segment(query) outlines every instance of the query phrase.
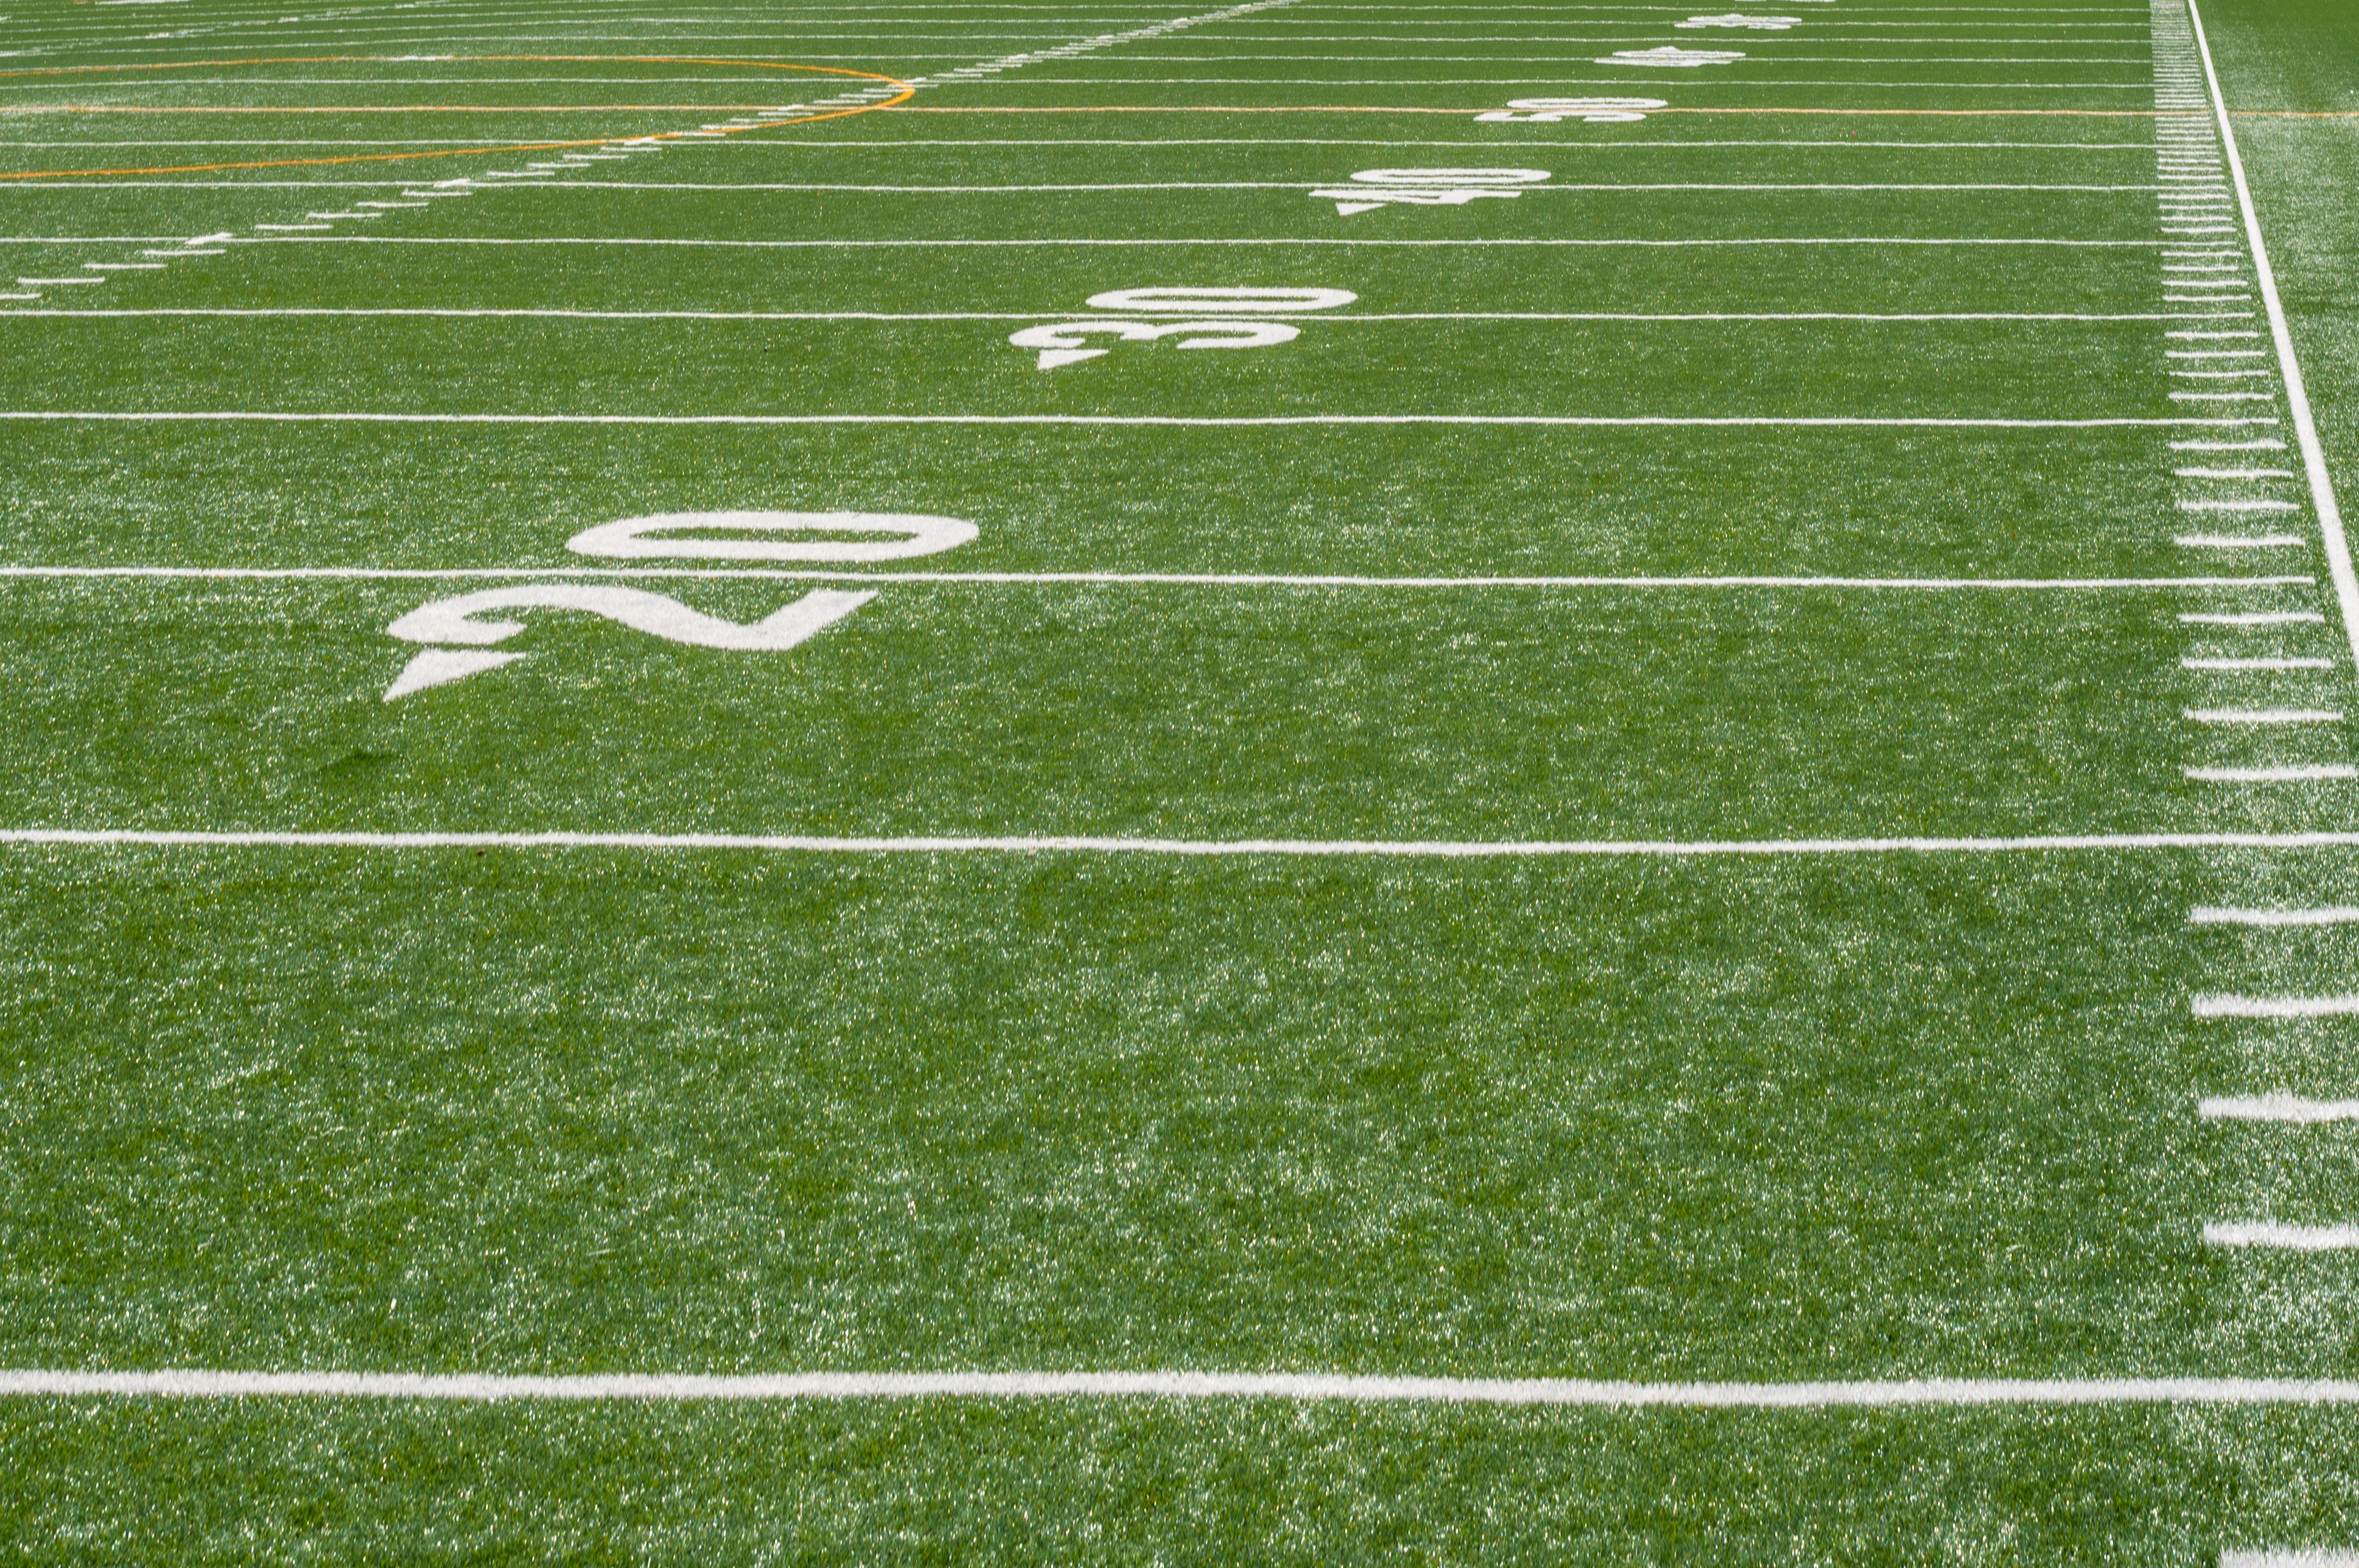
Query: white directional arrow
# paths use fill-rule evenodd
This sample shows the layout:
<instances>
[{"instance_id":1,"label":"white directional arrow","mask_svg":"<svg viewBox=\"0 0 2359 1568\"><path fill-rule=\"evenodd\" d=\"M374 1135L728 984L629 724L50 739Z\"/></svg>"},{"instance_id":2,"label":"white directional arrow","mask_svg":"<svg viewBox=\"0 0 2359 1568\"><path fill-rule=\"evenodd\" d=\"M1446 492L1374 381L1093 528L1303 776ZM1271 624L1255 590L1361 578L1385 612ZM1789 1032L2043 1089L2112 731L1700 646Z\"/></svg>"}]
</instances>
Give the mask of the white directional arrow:
<instances>
[{"instance_id":1,"label":"white directional arrow","mask_svg":"<svg viewBox=\"0 0 2359 1568\"><path fill-rule=\"evenodd\" d=\"M388 703L414 691L450 683L529 655L473 651L506 640L525 629L520 622L506 620L478 621L474 617L507 610L558 609L590 612L672 643L740 652L779 652L793 648L849 614L875 596L873 591L814 590L756 623L742 624L702 614L663 594L608 584L538 583L495 589L430 602L396 621L387 629L392 635L413 643L462 644L461 648L429 647L413 657L384 696Z\"/></svg>"}]
</instances>

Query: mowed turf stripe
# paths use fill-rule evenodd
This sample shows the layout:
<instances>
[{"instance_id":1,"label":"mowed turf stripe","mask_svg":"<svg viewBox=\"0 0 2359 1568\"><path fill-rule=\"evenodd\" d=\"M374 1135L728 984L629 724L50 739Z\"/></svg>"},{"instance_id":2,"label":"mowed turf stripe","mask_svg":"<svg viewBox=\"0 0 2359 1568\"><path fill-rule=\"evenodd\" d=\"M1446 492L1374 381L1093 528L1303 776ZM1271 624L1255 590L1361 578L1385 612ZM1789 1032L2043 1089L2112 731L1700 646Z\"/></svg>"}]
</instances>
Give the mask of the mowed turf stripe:
<instances>
[{"instance_id":1,"label":"mowed turf stripe","mask_svg":"<svg viewBox=\"0 0 2359 1568\"><path fill-rule=\"evenodd\" d=\"M273 1399L727 1401L753 1400L1120 1399L1378 1402L1633 1409L1790 1410L2150 1404L2276 1405L2359 1405L2359 1380L2249 1378L1939 1379L1782 1383L1617 1381L1542 1378L1506 1379L1191 1371L822 1372L729 1375L658 1374L526 1375L245 1371L187 1368L146 1371L85 1371L0 1368L0 1398Z\"/></svg>"}]
</instances>

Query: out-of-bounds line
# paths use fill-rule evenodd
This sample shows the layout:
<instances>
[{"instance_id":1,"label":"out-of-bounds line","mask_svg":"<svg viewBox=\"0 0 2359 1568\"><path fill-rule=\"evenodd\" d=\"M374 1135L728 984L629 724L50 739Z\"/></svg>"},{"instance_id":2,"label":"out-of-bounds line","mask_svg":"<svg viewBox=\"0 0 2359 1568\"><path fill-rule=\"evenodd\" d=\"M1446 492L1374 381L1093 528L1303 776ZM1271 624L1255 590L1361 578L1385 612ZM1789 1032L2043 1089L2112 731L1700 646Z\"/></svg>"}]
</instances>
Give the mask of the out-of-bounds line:
<instances>
[{"instance_id":1,"label":"out-of-bounds line","mask_svg":"<svg viewBox=\"0 0 2359 1568\"><path fill-rule=\"evenodd\" d=\"M2359 848L2359 831L2260 832L2230 831L2032 836L2015 838L1887 838L1740 840L1548 840L1198 839L1061 835L852 837L781 834L539 831L239 831L22 827L0 829L0 845L41 848L261 849L427 850L494 849L719 851L828 854L975 854L1462 860L1752 858L2199 850L2238 849L2277 850Z\"/></svg>"},{"instance_id":2,"label":"out-of-bounds line","mask_svg":"<svg viewBox=\"0 0 2359 1568\"><path fill-rule=\"evenodd\" d=\"M641 236L407 236L329 233L237 237L231 243L257 246L345 245L438 246L518 248L599 246L710 249L1212 248L1754 248L1811 246L2067 248L2157 250L2168 240L2040 237L1969 237L1821 236L1649 239L1591 237L1346 238L1341 237L1103 237L717 239ZM47 238L8 238L7 243L98 243L66 236ZM162 243L174 235L139 243Z\"/></svg>"},{"instance_id":3,"label":"out-of-bounds line","mask_svg":"<svg viewBox=\"0 0 2359 1568\"><path fill-rule=\"evenodd\" d=\"M2327 1549L2281 1549L2230 1550L2221 1552L2218 1568L2359 1568L2359 1551Z\"/></svg>"},{"instance_id":4,"label":"out-of-bounds line","mask_svg":"<svg viewBox=\"0 0 2359 1568\"><path fill-rule=\"evenodd\" d=\"M1037 321L1058 313L1053 309L984 312L604 310L537 308L342 308L328 307L159 308L45 308L0 312L0 316L103 319L169 318L364 318L539 319L605 320L822 321ZM2144 324L2165 321L2250 320L2249 310L2165 313L1969 312L1865 313L1862 312L1361 312L1310 314L1256 311L1256 319L1376 322L1482 321L1678 323L1771 323L1788 321L1843 321L1914 323L2005 321Z\"/></svg>"},{"instance_id":5,"label":"out-of-bounds line","mask_svg":"<svg viewBox=\"0 0 2359 1568\"><path fill-rule=\"evenodd\" d=\"M2276 425L2270 416L2106 417L2062 419L1909 416L1756 416L1463 415L1437 414L1235 416L883 414L720 415L427 413L343 411L176 411L0 410L0 421L153 423L157 422L636 426L1050 426L1166 427L1399 427L1896 428L2036 429L2227 427Z\"/></svg>"},{"instance_id":6,"label":"out-of-bounds line","mask_svg":"<svg viewBox=\"0 0 2359 1568\"><path fill-rule=\"evenodd\" d=\"M745 1400L1138 1399L1721 1409L1786 1409L2127 1404L2359 1404L2359 1380L2205 1378L2095 1379L1945 1379L1773 1383L1720 1382L1652 1383L1563 1379L1403 1377L1308 1373L1235 1373L1168 1370L870 1373L506 1375L250 1371L171 1368L148 1371L0 1370L0 1396L51 1398L286 1398L470 1401L538 1400L734 1401Z\"/></svg>"},{"instance_id":7,"label":"out-of-bounds line","mask_svg":"<svg viewBox=\"0 0 2359 1568\"><path fill-rule=\"evenodd\" d=\"M1103 570L1041 571L864 571L819 568L594 567L564 564L544 567L436 568L0 565L0 579L179 579L236 581L408 581L566 577L1019 585L1238 587L1343 589L1799 589L1940 592L2234 589L2314 585L2315 578L2305 575L2131 579L1969 579L1762 575L1431 577L1317 574L1147 572Z\"/></svg>"},{"instance_id":8,"label":"out-of-bounds line","mask_svg":"<svg viewBox=\"0 0 2359 1568\"><path fill-rule=\"evenodd\" d=\"M2355 571L2330 473L2315 424L2285 311L2196 0L2187 0L2188 15L2201 61L2212 112L2238 200L2256 281L2270 326L2299 448L2301 453L2354 666L2359 666L2359 571Z\"/></svg>"}]
</instances>

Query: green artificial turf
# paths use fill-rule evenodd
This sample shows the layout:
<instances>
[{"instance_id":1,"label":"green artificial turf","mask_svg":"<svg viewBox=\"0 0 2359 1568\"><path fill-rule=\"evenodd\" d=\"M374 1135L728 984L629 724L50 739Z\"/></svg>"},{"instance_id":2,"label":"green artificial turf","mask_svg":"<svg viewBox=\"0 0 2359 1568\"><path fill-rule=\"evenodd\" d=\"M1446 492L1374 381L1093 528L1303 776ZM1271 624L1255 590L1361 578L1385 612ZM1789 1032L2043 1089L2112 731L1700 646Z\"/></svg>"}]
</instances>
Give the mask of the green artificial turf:
<instances>
[{"instance_id":1,"label":"green artificial turf","mask_svg":"<svg viewBox=\"0 0 2359 1568\"><path fill-rule=\"evenodd\" d=\"M2301 467L2291 448L2199 453L2171 442L2292 439L2272 361L2167 358L2269 348L2257 301L2169 298L2182 252L2245 243L2170 232L2158 210L2148 11L1962 12L1812 3L1791 31L1674 29L1672 10L1293 5L921 91L908 107L694 140L499 191L488 174L559 155L452 148L670 134L855 82L744 64L793 60L905 78L1186 16L1178 6L347 6L289 15L212 0L127 10L36 0L1 19L0 170L1 211L0 321L0 831L694 834L1516 842L2350 831L2354 782L2211 784L2186 770L2348 762L2349 721L2223 726L2190 711L2350 707L2353 667L2320 526L2299 483L2182 479L2183 466ZM2351 905L2359 854L2344 847L1488 859L13 842L0 847L0 1368L518 1373L1190 1370L1735 1382L2353 1376L2359 1256L2210 1246L2206 1223L2359 1217L2359 1130L2205 1120L2202 1096L2353 1097L2353 1021L2201 1018L2197 997L2348 994L2359 928L2190 925L2190 909ZM33 1398L0 1395L0 1552L28 1562L2211 1563L2224 1547L2359 1547L2359 1448L2347 1405L1630 1411L1218 1399L871 1400L689 1404ZM2359 471L2353 253L2359 24L2323 0L2211 0L2204 14L2335 475ZM387 628L429 602L516 584L600 580L750 623L818 587L876 598L785 652L685 647L593 615L524 610L510 665L386 701L418 645ZM973 522L972 543L875 566L592 559L567 541L620 517L743 510L929 514ZM1094 294L1175 287L1348 289L1284 344L1215 352L1140 341L1047 373L1011 333L1114 314ZM1370 168L1545 168L1519 197L1341 215L1321 189ZM1606 93L1671 101L1638 124L1485 124L1512 98ZM1647 72L1597 57L1661 45L1745 51L1734 66ZM2188 514L2192 493L2301 497L2286 515ZM2180 537L2276 529L2300 544L2222 551ZM2322 657L2326 668L2213 671L2182 661ZM362 210L463 177L475 194Z\"/></svg>"}]
</instances>

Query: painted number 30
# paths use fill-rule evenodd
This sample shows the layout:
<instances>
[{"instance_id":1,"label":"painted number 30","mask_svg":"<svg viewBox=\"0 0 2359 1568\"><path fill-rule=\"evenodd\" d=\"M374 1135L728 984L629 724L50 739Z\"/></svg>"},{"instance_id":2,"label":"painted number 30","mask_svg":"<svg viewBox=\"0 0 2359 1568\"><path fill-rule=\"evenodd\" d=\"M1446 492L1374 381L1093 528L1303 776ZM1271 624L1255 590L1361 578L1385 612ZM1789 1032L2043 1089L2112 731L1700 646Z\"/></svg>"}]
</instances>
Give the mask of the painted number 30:
<instances>
[{"instance_id":1,"label":"painted number 30","mask_svg":"<svg viewBox=\"0 0 2359 1568\"><path fill-rule=\"evenodd\" d=\"M740 623L708 616L660 593L609 583L539 582L516 584L431 601L394 622L386 630L396 638L422 645L384 695L386 702L531 656L492 648L524 631L524 625L502 613L532 610L587 611L669 643L746 653L783 653L845 618L875 596L874 591L813 590L756 622ZM622 520L584 530L567 542L576 554L611 559L726 560L844 565L872 564L933 555L966 544L978 535L974 524L957 518L906 514L757 512L658 514Z\"/></svg>"}]
</instances>

